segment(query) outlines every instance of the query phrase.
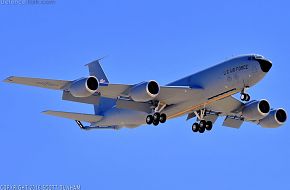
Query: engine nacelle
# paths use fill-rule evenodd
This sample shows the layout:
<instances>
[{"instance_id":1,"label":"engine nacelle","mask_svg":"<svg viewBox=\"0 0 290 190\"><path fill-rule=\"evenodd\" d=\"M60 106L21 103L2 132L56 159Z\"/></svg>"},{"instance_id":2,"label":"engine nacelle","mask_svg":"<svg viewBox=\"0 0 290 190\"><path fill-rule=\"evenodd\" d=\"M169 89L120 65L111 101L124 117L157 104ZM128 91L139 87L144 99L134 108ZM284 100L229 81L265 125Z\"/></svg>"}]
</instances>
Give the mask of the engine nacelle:
<instances>
[{"instance_id":1,"label":"engine nacelle","mask_svg":"<svg viewBox=\"0 0 290 190\"><path fill-rule=\"evenodd\" d=\"M99 86L99 82L97 78L93 76L90 76L86 78L82 78L77 80L73 82L69 88L70 93L75 97L88 97L90 96L96 92Z\"/></svg>"},{"instance_id":2,"label":"engine nacelle","mask_svg":"<svg viewBox=\"0 0 290 190\"><path fill-rule=\"evenodd\" d=\"M265 128L276 128L280 126L286 122L287 118L287 114L285 110L281 108L278 108L280 109L270 111L269 115L261 120L260 119L259 125L260 125Z\"/></svg>"},{"instance_id":3,"label":"engine nacelle","mask_svg":"<svg viewBox=\"0 0 290 190\"><path fill-rule=\"evenodd\" d=\"M269 114L270 110L270 106L268 102L269 101L262 99L264 100L250 102L249 104L246 104L242 111L242 113L243 117L247 120L253 120L251 121L259 120L265 117Z\"/></svg>"},{"instance_id":4,"label":"engine nacelle","mask_svg":"<svg viewBox=\"0 0 290 190\"><path fill-rule=\"evenodd\" d=\"M160 92L160 88L157 82L152 80L148 82L143 82L139 84L136 85L130 89L129 95L131 98L133 100L137 102L146 102L152 100L157 96L158 96L159 92Z\"/></svg>"}]
</instances>

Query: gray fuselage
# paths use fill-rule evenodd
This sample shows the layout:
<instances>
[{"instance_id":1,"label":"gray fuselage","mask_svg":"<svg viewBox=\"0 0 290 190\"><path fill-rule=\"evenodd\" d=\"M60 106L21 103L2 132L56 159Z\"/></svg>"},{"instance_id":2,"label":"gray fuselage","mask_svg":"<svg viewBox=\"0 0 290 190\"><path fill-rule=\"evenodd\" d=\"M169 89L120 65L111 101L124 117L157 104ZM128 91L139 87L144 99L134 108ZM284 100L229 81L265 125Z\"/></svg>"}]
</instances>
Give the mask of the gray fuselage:
<instances>
[{"instance_id":1,"label":"gray fuselage","mask_svg":"<svg viewBox=\"0 0 290 190\"><path fill-rule=\"evenodd\" d=\"M183 97L177 96L172 98L173 105L168 105L163 112L166 113L169 119L184 115L190 113L214 102L242 91L243 89L251 87L260 81L270 69L272 65L270 61L259 55L244 55L242 56L236 57L204 70L168 84L168 86L186 86L196 90L194 94L190 93L185 93ZM124 109L113 108L104 113L104 118L93 125L104 126L116 125L126 127L134 127L145 124L145 119L148 114L143 112Z\"/></svg>"}]
</instances>

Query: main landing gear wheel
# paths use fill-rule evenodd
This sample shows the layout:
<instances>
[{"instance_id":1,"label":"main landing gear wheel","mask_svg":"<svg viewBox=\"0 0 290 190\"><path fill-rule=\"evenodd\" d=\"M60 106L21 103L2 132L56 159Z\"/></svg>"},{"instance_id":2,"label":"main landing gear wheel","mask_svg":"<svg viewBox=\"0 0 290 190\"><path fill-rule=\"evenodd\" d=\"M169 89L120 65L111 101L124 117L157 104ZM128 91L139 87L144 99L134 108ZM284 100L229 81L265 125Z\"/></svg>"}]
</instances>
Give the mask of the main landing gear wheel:
<instances>
[{"instance_id":1,"label":"main landing gear wheel","mask_svg":"<svg viewBox=\"0 0 290 190\"><path fill-rule=\"evenodd\" d=\"M159 124L160 120L160 113L157 112L153 114L153 125L156 126Z\"/></svg>"},{"instance_id":2,"label":"main landing gear wheel","mask_svg":"<svg viewBox=\"0 0 290 190\"><path fill-rule=\"evenodd\" d=\"M158 121L160 120L160 113L157 112L153 114L153 120Z\"/></svg>"},{"instance_id":3,"label":"main landing gear wheel","mask_svg":"<svg viewBox=\"0 0 290 190\"><path fill-rule=\"evenodd\" d=\"M199 132L202 133L206 132L205 131L205 127L201 127L201 125L199 128Z\"/></svg>"},{"instance_id":4,"label":"main landing gear wheel","mask_svg":"<svg viewBox=\"0 0 290 190\"><path fill-rule=\"evenodd\" d=\"M153 120L153 125L156 126L159 124L159 120Z\"/></svg>"},{"instance_id":5,"label":"main landing gear wheel","mask_svg":"<svg viewBox=\"0 0 290 190\"><path fill-rule=\"evenodd\" d=\"M206 130L209 131L211 130L213 125L211 121L207 121L205 127Z\"/></svg>"},{"instance_id":6,"label":"main landing gear wheel","mask_svg":"<svg viewBox=\"0 0 290 190\"><path fill-rule=\"evenodd\" d=\"M206 122L205 120L201 120L199 124L201 128L205 128Z\"/></svg>"},{"instance_id":7,"label":"main landing gear wheel","mask_svg":"<svg viewBox=\"0 0 290 190\"><path fill-rule=\"evenodd\" d=\"M200 133L204 133L206 125L206 121L205 120L201 120L199 124L199 131Z\"/></svg>"},{"instance_id":8,"label":"main landing gear wheel","mask_svg":"<svg viewBox=\"0 0 290 190\"><path fill-rule=\"evenodd\" d=\"M166 113L165 115L164 113L160 114L159 112L157 112L152 115L148 115L146 118L146 122L149 126L150 125L152 124L156 126L160 124L158 123L165 123L167 119Z\"/></svg>"},{"instance_id":9,"label":"main landing gear wheel","mask_svg":"<svg viewBox=\"0 0 290 190\"><path fill-rule=\"evenodd\" d=\"M160 117L159 121L160 119L160 123L165 123L167 119L167 118L166 114L162 113L160 116Z\"/></svg>"},{"instance_id":10,"label":"main landing gear wheel","mask_svg":"<svg viewBox=\"0 0 290 190\"><path fill-rule=\"evenodd\" d=\"M194 132L198 132L199 128L199 124L198 123L194 123L192 126L192 131Z\"/></svg>"},{"instance_id":11,"label":"main landing gear wheel","mask_svg":"<svg viewBox=\"0 0 290 190\"><path fill-rule=\"evenodd\" d=\"M148 115L146 118L146 122L149 126L150 125L153 123L153 116L152 115Z\"/></svg>"}]
</instances>

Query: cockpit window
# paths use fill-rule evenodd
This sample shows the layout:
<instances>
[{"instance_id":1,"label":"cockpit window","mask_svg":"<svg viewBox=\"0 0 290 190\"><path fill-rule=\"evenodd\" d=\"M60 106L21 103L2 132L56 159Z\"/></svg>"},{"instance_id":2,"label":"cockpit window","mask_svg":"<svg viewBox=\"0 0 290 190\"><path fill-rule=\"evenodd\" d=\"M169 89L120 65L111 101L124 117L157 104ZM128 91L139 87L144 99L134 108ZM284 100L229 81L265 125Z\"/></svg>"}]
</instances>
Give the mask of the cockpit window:
<instances>
[{"instance_id":1,"label":"cockpit window","mask_svg":"<svg viewBox=\"0 0 290 190\"><path fill-rule=\"evenodd\" d=\"M248 60L254 60L256 58L254 56L250 56L249 58L248 56Z\"/></svg>"},{"instance_id":2,"label":"cockpit window","mask_svg":"<svg viewBox=\"0 0 290 190\"><path fill-rule=\"evenodd\" d=\"M264 57L260 55L255 55L255 58L258 59L263 59Z\"/></svg>"},{"instance_id":3,"label":"cockpit window","mask_svg":"<svg viewBox=\"0 0 290 190\"><path fill-rule=\"evenodd\" d=\"M260 55L256 55L252 56L249 56L248 59L249 60L264 59L264 57Z\"/></svg>"}]
</instances>

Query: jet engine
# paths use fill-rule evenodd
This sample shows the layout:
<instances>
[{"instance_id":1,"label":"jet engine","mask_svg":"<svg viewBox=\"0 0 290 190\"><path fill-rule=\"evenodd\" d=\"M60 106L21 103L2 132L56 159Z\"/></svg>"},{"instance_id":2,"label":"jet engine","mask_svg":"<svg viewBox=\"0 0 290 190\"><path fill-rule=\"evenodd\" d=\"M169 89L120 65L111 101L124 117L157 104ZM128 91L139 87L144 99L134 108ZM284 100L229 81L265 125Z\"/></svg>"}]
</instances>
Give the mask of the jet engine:
<instances>
[{"instance_id":1,"label":"jet engine","mask_svg":"<svg viewBox=\"0 0 290 190\"><path fill-rule=\"evenodd\" d=\"M287 114L285 110L281 108L278 108L280 109L270 111L269 115L264 118L261 121L260 119L259 125L260 125L265 128L276 128L280 126L286 122L287 118Z\"/></svg>"},{"instance_id":2,"label":"jet engine","mask_svg":"<svg viewBox=\"0 0 290 190\"><path fill-rule=\"evenodd\" d=\"M128 94L131 98L133 100L137 102L146 102L152 100L159 94L160 90L160 88L157 82L152 80L148 82L143 82L138 84L131 88L129 94Z\"/></svg>"},{"instance_id":3,"label":"jet engine","mask_svg":"<svg viewBox=\"0 0 290 190\"><path fill-rule=\"evenodd\" d=\"M90 76L86 78L77 79L79 80L73 81L73 82L69 88L70 93L75 97L88 97L95 93L97 90L99 86L99 82L97 78L93 76Z\"/></svg>"},{"instance_id":4,"label":"jet engine","mask_svg":"<svg viewBox=\"0 0 290 190\"><path fill-rule=\"evenodd\" d=\"M270 110L270 106L268 102L269 101L262 99L264 100L257 101L253 101L245 105L245 106L242 111L242 113L243 117L247 120L251 120L253 121L255 120L259 120L265 117L269 114Z\"/></svg>"}]
</instances>

